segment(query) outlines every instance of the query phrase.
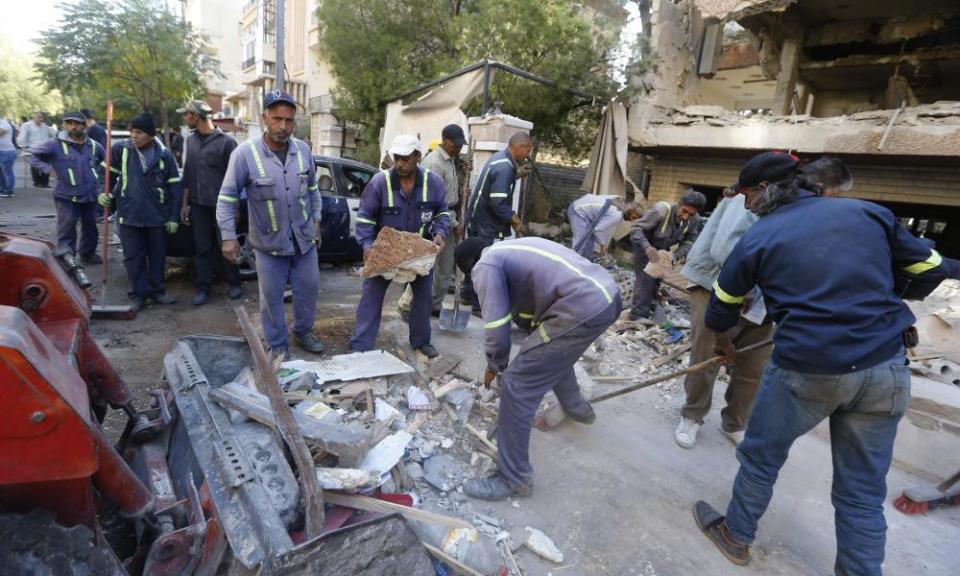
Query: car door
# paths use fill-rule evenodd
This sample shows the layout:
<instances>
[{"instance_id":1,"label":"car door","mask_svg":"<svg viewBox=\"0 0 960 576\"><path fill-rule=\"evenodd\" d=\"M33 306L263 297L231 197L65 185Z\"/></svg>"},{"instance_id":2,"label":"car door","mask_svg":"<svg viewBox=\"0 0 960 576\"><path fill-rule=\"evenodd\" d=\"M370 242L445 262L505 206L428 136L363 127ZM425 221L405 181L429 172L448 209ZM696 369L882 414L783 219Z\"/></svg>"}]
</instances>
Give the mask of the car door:
<instances>
[{"instance_id":1,"label":"car door","mask_svg":"<svg viewBox=\"0 0 960 576\"><path fill-rule=\"evenodd\" d=\"M318 160L316 164L316 173L318 184L323 180L322 176L327 176L333 187L328 190L321 189L322 208L321 245L318 255L319 261L340 261L347 257L350 250L350 239L352 235L352 226L348 202L338 193L337 186L338 178L333 165L329 162Z\"/></svg>"}]
</instances>

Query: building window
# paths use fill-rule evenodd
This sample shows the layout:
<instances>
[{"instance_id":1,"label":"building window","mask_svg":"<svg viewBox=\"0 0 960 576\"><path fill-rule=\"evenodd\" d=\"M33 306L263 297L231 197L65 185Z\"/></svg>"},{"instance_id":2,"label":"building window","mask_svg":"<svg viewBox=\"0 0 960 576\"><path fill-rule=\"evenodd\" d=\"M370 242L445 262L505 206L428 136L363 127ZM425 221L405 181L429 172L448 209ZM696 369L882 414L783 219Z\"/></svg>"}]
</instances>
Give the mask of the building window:
<instances>
[{"instance_id":1,"label":"building window","mask_svg":"<svg viewBox=\"0 0 960 576\"><path fill-rule=\"evenodd\" d=\"M263 42L267 45L275 45L276 21L275 0L265 0L263 6Z\"/></svg>"},{"instance_id":2,"label":"building window","mask_svg":"<svg viewBox=\"0 0 960 576\"><path fill-rule=\"evenodd\" d=\"M256 60L256 42L257 34L255 25L249 25L241 30L241 40L243 52L243 60L242 69L247 69L253 66Z\"/></svg>"}]
</instances>

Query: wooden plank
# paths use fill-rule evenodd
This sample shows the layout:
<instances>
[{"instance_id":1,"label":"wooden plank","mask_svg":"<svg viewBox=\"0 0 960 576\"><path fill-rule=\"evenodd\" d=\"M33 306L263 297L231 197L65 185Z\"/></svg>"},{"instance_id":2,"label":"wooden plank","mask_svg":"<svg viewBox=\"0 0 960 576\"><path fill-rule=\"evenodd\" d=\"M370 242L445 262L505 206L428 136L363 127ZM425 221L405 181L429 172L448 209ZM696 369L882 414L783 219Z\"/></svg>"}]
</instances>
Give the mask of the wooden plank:
<instances>
[{"instance_id":1,"label":"wooden plank","mask_svg":"<svg viewBox=\"0 0 960 576\"><path fill-rule=\"evenodd\" d=\"M364 455L370 440L369 435L341 426L335 426L299 412L294 412L294 417L304 438L324 451L337 455L344 466L356 466ZM231 383L219 389L215 389L210 392L210 397L221 404L239 412L256 421L273 428L277 428L275 416L270 409L266 397L254 391Z\"/></svg>"},{"instance_id":2,"label":"wooden plank","mask_svg":"<svg viewBox=\"0 0 960 576\"><path fill-rule=\"evenodd\" d=\"M458 366L461 362L461 358L455 355L450 354L446 354L431 363L427 370L427 376L433 380L437 379L448 373Z\"/></svg>"},{"instance_id":3,"label":"wooden plank","mask_svg":"<svg viewBox=\"0 0 960 576\"><path fill-rule=\"evenodd\" d=\"M332 504L362 510L386 514L398 513L408 519L454 528L472 529L472 525L461 519L431 512L365 496L346 494L324 490L325 501Z\"/></svg>"},{"instance_id":4,"label":"wooden plank","mask_svg":"<svg viewBox=\"0 0 960 576\"><path fill-rule=\"evenodd\" d=\"M255 382L261 391L265 390L280 434L288 446L299 473L305 504L305 536L307 540L318 536L323 532L324 520L324 508L323 493L316 476L314 463L304 437L285 398L277 377L245 308L239 306L234 309L255 362Z\"/></svg>"},{"instance_id":5,"label":"wooden plank","mask_svg":"<svg viewBox=\"0 0 960 576\"><path fill-rule=\"evenodd\" d=\"M496 454L498 454L498 450L496 445L491 442L483 433L476 429L472 424L466 423L464 426L465 429L477 438L488 448Z\"/></svg>"}]
</instances>

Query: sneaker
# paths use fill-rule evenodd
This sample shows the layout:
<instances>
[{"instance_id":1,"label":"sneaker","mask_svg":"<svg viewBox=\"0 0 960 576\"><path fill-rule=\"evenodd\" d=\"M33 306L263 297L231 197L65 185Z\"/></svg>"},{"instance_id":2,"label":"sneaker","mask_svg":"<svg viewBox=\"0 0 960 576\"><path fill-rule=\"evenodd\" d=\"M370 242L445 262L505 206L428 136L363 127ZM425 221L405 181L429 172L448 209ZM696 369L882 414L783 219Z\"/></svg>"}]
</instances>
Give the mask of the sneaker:
<instances>
[{"instance_id":1,"label":"sneaker","mask_svg":"<svg viewBox=\"0 0 960 576\"><path fill-rule=\"evenodd\" d=\"M138 312L144 308L145 304L145 300L137 297L130 297L130 306L133 312Z\"/></svg>"},{"instance_id":2,"label":"sneaker","mask_svg":"<svg viewBox=\"0 0 960 576\"><path fill-rule=\"evenodd\" d=\"M99 255L94 252L89 254L81 255L81 261L85 264L94 265L98 265L103 264L103 258Z\"/></svg>"},{"instance_id":3,"label":"sneaker","mask_svg":"<svg viewBox=\"0 0 960 576\"><path fill-rule=\"evenodd\" d=\"M207 303L209 299L209 295L207 291L203 290L198 290L195 294L192 299L192 304L195 306L199 306Z\"/></svg>"},{"instance_id":4,"label":"sneaker","mask_svg":"<svg viewBox=\"0 0 960 576\"><path fill-rule=\"evenodd\" d=\"M678 445L687 449L691 448L695 445L698 432L701 425L696 421L682 416L675 431L675 440Z\"/></svg>"},{"instance_id":5,"label":"sneaker","mask_svg":"<svg viewBox=\"0 0 960 576\"><path fill-rule=\"evenodd\" d=\"M416 349L429 359L435 358L440 355L437 350L433 345L428 343L421 346Z\"/></svg>"},{"instance_id":6,"label":"sneaker","mask_svg":"<svg viewBox=\"0 0 960 576\"><path fill-rule=\"evenodd\" d=\"M513 484L498 472L490 476L483 478L476 478L468 480L463 484L463 490L466 495L473 498L488 501L500 501L505 500L515 495L523 497L529 496L532 492L532 487Z\"/></svg>"},{"instance_id":7,"label":"sneaker","mask_svg":"<svg viewBox=\"0 0 960 576\"><path fill-rule=\"evenodd\" d=\"M735 445L733 446L738 446L742 441L744 437L744 431L740 430L732 432L727 431L721 427L721 432Z\"/></svg>"},{"instance_id":8,"label":"sneaker","mask_svg":"<svg viewBox=\"0 0 960 576\"><path fill-rule=\"evenodd\" d=\"M697 525L704 533L717 547L726 558L735 564L741 566L747 565L750 560L750 552L749 545L740 543L731 535L724 522L724 518L705 501L696 501L693 512Z\"/></svg>"},{"instance_id":9,"label":"sneaker","mask_svg":"<svg viewBox=\"0 0 960 576\"><path fill-rule=\"evenodd\" d=\"M176 299L169 295L165 293L151 294L148 298L158 304L167 305L171 305L176 303Z\"/></svg>"},{"instance_id":10,"label":"sneaker","mask_svg":"<svg viewBox=\"0 0 960 576\"><path fill-rule=\"evenodd\" d=\"M228 298L232 300L236 300L243 297L243 290L242 285L239 284L229 285L228 292Z\"/></svg>"},{"instance_id":11,"label":"sneaker","mask_svg":"<svg viewBox=\"0 0 960 576\"><path fill-rule=\"evenodd\" d=\"M587 403L587 410L582 414L575 414L564 410L564 414L569 418L584 425L590 425L596 421L596 414L592 407Z\"/></svg>"},{"instance_id":12,"label":"sneaker","mask_svg":"<svg viewBox=\"0 0 960 576\"><path fill-rule=\"evenodd\" d=\"M293 337L295 343L306 351L315 354L321 354L325 348L324 344L311 333L301 335L294 332Z\"/></svg>"},{"instance_id":13,"label":"sneaker","mask_svg":"<svg viewBox=\"0 0 960 576\"><path fill-rule=\"evenodd\" d=\"M9 192L0 192L0 198L11 198L14 196L13 193Z\"/></svg>"}]
</instances>

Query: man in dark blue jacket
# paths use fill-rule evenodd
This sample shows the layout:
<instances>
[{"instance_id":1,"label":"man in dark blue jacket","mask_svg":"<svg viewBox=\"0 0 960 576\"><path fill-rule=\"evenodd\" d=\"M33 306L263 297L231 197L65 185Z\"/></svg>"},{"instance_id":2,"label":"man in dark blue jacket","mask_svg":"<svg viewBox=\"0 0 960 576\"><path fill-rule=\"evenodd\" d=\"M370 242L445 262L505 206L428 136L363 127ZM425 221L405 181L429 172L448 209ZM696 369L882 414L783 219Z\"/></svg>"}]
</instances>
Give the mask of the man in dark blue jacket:
<instances>
[{"instance_id":1,"label":"man in dark blue jacket","mask_svg":"<svg viewBox=\"0 0 960 576\"><path fill-rule=\"evenodd\" d=\"M449 218L445 187L440 176L418 167L422 146L416 136L399 134L389 148L395 166L372 177L363 192L357 216L356 235L366 257L382 227L389 227L402 231L418 233L442 248L449 229ZM369 351L374 346L381 319L383 300L390 281L380 275L364 280L361 297L357 310L356 325L350 340L351 351ZM431 343L432 271L427 276L419 276L410 284L413 294L409 325L410 346L430 358L436 357L438 353Z\"/></svg>"},{"instance_id":2,"label":"man in dark blue jacket","mask_svg":"<svg viewBox=\"0 0 960 576\"><path fill-rule=\"evenodd\" d=\"M746 565L758 522L769 504L776 479L793 442L827 417L830 421L834 474L832 490L838 549L835 567L836 575L880 576L885 542L883 503L897 425L910 400L910 376L904 353L904 332L916 320L901 298L923 298L954 271L955 265L906 231L888 209L862 200L821 197L818 184L800 173L779 182L763 182L743 189L749 208L761 217L730 253L715 284L705 319L706 326L717 333L718 351L733 359L730 330L736 326L742 302L755 285L760 287L767 310L777 324L774 353L763 377L737 456L741 465L725 517L700 500L694 510L698 525L733 563ZM753 181L745 171L762 168L748 162L740 181Z\"/></svg>"},{"instance_id":3,"label":"man in dark blue jacket","mask_svg":"<svg viewBox=\"0 0 960 576\"><path fill-rule=\"evenodd\" d=\"M118 229L124 255L124 262L131 288L128 294L135 308L140 309L148 298L159 304L173 304L176 300L165 293L164 274L166 249L164 233L174 235L179 228L180 176L173 154L156 138L156 127L151 114L141 113L130 121L130 139L113 143L111 149L111 194L102 193L97 201L104 206L115 206Z\"/></svg>"},{"instance_id":4,"label":"man in dark blue jacket","mask_svg":"<svg viewBox=\"0 0 960 576\"><path fill-rule=\"evenodd\" d=\"M27 158L32 167L46 174L56 172L58 180L53 192L57 211L57 246L77 254L77 224L79 220L81 230L79 253L83 262L89 264L101 264L103 259L96 252L98 238L96 201L100 186L99 167L104 158L105 149L84 133L85 117L80 112L66 113L63 119L64 129L54 138L32 147Z\"/></svg>"}]
</instances>

